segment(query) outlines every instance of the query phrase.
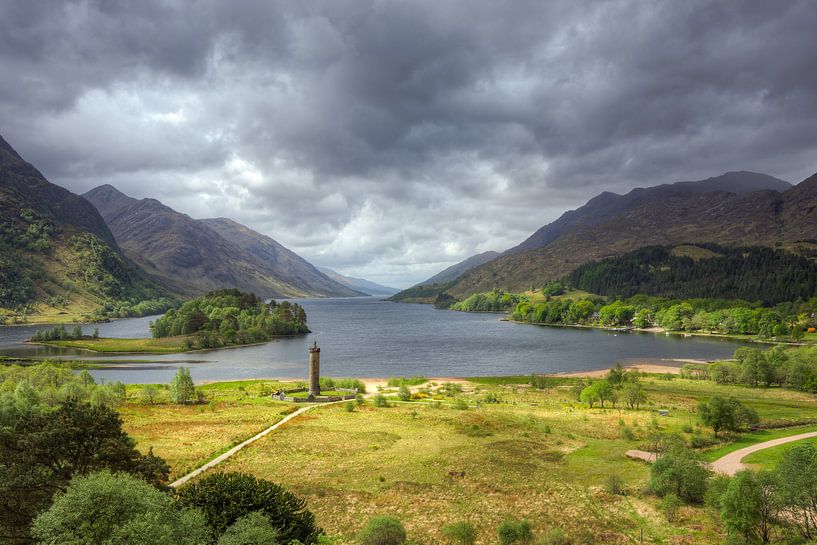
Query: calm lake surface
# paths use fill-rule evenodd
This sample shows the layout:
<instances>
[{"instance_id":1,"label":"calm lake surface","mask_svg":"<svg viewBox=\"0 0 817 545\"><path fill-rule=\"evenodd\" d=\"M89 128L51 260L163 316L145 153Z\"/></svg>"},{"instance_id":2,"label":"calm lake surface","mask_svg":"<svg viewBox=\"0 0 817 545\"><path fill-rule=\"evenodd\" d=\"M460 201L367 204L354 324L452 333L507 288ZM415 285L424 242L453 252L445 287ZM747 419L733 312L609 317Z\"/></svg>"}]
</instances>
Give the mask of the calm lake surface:
<instances>
[{"instance_id":1,"label":"calm lake surface","mask_svg":"<svg viewBox=\"0 0 817 545\"><path fill-rule=\"evenodd\" d=\"M0 327L0 356L43 356L66 359L105 360L105 368L91 371L97 378L128 383L168 382L180 365L189 366L196 382L218 380L254 378L306 378L307 347L316 340L321 348L321 371L324 376L378 377L419 375L431 377L551 373L606 368L619 361L624 364L679 359L715 359L728 357L744 343L726 339L670 336L642 333L619 333L590 329L532 326L501 321L502 315L490 313L467 313L437 310L429 305L399 304L372 298L299 300L307 312L311 334L304 337L282 339L267 344L185 354L100 356L91 352L21 344L36 331L50 326L20 326ZM87 335L97 326L101 337L148 337L151 317L122 320L84 327Z\"/></svg>"}]
</instances>

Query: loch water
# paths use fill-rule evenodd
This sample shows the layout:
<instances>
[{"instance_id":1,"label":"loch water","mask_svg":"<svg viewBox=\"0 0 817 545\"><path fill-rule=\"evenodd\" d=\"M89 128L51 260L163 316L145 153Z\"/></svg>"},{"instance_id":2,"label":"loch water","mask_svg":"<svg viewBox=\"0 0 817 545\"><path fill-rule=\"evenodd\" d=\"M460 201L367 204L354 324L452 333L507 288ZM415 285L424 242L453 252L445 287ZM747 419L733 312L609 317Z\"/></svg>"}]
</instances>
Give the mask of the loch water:
<instances>
[{"instance_id":1,"label":"loch water","mask_svg":"<svg viewBox=\"0 0 817 545\"><path fill-rule=\"evenodd\" d=\"M569 372L605 368L619 362L623 364L657 362L681 364L682 359L725 359L744 343L728 339L644 333L626 333L584 328L534 326L503 321L504 315L495 313L466 313L434 309L431 305L399 304L372 298L296 300L306 309L311 334L302 337L286 338L259 345L168 355L101 355L86 351L22 344L35 331L49 326L0 326L0 355L49 357L59 359L105 360L92 373L99 379L129 383L168 382L180 365L188 366L196 382L219 380L257 378L302 378L306 376L307 349L315 340L321 347L321 371L324 376L349 377L425 376L445 377ZM100 337L148 337L151 317L118 320L84 327L86 335L98 326Z\"/></svg>"}]
</instances>

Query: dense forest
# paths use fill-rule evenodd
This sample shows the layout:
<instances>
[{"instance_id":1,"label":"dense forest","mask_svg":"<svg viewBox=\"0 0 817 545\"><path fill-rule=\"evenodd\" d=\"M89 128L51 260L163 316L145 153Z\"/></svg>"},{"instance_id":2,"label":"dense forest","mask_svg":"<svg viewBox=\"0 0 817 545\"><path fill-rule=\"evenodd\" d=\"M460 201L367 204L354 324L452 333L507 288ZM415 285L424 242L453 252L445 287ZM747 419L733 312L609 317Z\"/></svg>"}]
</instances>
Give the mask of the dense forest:
<instances>
[{"instance_id":1,"label":"dense forest","mask_svg":"<svg viewBox=\"0 0 817 545\"><path fill-rule=\"evenodd\" d=\"M738 299L763 302L768 305L809 298L817 294L817 263L800 255L764 247L726 248L707 243L688 247L699 252L698 259L674 252L672 247L650 246L619 256L584 265L569 275L569 282L578 289L601 295L626 298L639 294L659 296L673 299L710 298Z\"/></svg>"},{"instance_id":2,"label":"dense forest","mask_svg":"<svg viewBox=\"0 0 817 545\"><path fill-rule=\"evenodd\" d=\"M243 344L266 341L274 336L303 334L308 333L306 313L300 305L286 301L279 303L274 300L267 303L253 294L242 292L236 289L223 289L210 292L206 295L186 302L178 309L171 309L163 316L151 324L152 335L156 338L183 335L193 336L196 345L201 348L210 348L233 344Z\"/></svg>"}]
</instances>

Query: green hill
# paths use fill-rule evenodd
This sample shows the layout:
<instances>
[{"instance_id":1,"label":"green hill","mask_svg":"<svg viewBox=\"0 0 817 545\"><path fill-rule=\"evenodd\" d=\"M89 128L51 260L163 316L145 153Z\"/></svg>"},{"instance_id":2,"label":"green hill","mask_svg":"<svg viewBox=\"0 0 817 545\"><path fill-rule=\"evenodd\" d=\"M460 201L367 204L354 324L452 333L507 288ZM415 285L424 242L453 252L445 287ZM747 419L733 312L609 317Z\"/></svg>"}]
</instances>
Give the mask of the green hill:
<instances>
[{"instance_id":1,"label":"green hill","mask_svg":"<svg viewBox=\"0 0 817 545\"><path fill-rule=\"evenodd\" d=\"M61 322L98 319L107 316L127 316L160 312L175 304L169 293L150 279L121 253L112 235L94 206L81 197L48 181L35 167L23 160L7 142L0 137L0 266L0 322Z\"/></svg>"}]
</instances>

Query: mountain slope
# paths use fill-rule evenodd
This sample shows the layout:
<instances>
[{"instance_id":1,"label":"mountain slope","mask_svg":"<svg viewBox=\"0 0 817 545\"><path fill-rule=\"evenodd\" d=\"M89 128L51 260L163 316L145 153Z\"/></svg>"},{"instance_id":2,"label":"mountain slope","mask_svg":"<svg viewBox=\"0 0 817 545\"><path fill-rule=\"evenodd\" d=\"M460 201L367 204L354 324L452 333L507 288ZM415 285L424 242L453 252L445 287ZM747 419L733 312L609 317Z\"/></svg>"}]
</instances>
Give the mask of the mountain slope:
<instances>
[{"instance_id":1,"label":"mountain slope","mask_svg":"<svg viewBox=\"0 0 817 545\"><path fill-rule=\"evenodd\" d=\"M470 257L462 261L443 270L425 281L418 284L419 285L441 284L453 281L469 270L498 258L502 254L492 251L487 251Z\"/></svg>"},{"instance_id":2,"label":"mountain slope","mask_svg":"<svg viewBox=\"0 0 817 545\"><path fill-rule=\"evenodd\" d=\"M794 187L774 178L752 173L728 173L722 176L698 182L685 182L634 190L625 195L602 193L577 210L568 212L495 260L465 273L446 292L458 298L497 287L517 291L540 285L563 276L585 263L628 252L644 246L682 244L687 242L742 246L757 245L767 246L817 237L817 211L817 181L806 181ZM731 187L733 191L724 191L722 187Z\"/></svg>"},{"instance_id":3,"label":"mountain slope","mask_svg":"<svg viewBox=\"0 0 817 545\"><path fill-rule=\"evenodd\" d=\"M93 189L83 196L97 206L125 254L163 284L180 293L188 295L198 295L214 289L233 287L265 297L349 296L360 295L327 278L304 260L269 238L228 220L197 220L178 212L154 199L134 199L123 194L111 186L105 185Z\"/></svg>"},{"instance_id":4,"label":"mountain slope","mask_svg":"<svg viewBox=\"0 0 817 545\"><path fill-rule=\"evenodd\" d=\"M337 296L358 296L363 294L328 276L304 259L271 238L256 232L238 223L226 218L200 219L200 221L217 232L226 239L236 244L256 257L259 262L266 265L276 276L284 282L302 289L309 294L315 294Z\"/></svg>"},{"instance_id":5,"label":"mountain slope","mask_svg":"<svg viewBox=\"0 0 817 545\"><path fill-rule=\"evenodd\" d=\"M136 266L123 256L112 234L93 205L81 197L48 181L36 168L22 159L4 139L0 137L0 259L0 310L0 314L11 315L30 314L37 320L67 321L71 319L99 317L103 314L129 315L149 310L160 310L172 302L167 300L151 305L143 304L139 311L133 308L137 303L166 296L166 292L146 277Z\"/></svg>"},{"instance_id":6,"label":"mountain slope","mask_svg":"<svg viewBox=\"0 0 817 545\"><path fill-rule=\"evenodd\" d=\"M541 228L517 246L506 251L503 255L520 253L524 251L543 247L578 226L590 226L602 224L629 210L636 209L646 203L660 199L665 196L690 195L717 192L745 195L756 191L769 190L781 192L793 187L788 182L763 174L744 171L726 173L722 175L695 182L684 181L644 188L637 188L624 195L608 192L604 192L593 198L579 209L567 212L553 222Z\"/></svg>"},{"instance_id":7,"label":"mountain slope","mask_svg":"<svg viewBox=\"0 0 817 545\"><path fill-rule=\"evenodd\" d=\"M386 286L364 279L345 276L331 269L324 267L318 267L319 270L327 276L344 285L359 292L372 296L389 296L399 292L400 290Z\"/></svg>"}]
</instances>

